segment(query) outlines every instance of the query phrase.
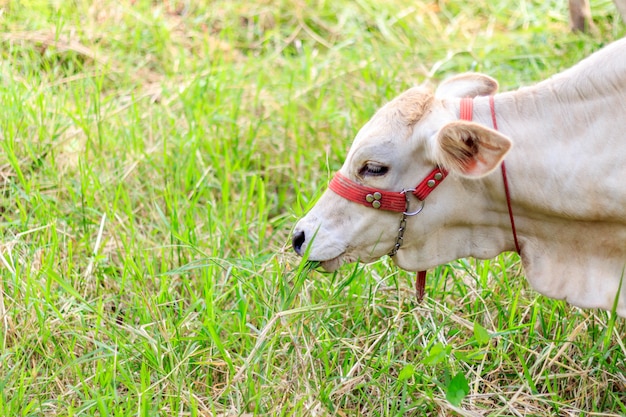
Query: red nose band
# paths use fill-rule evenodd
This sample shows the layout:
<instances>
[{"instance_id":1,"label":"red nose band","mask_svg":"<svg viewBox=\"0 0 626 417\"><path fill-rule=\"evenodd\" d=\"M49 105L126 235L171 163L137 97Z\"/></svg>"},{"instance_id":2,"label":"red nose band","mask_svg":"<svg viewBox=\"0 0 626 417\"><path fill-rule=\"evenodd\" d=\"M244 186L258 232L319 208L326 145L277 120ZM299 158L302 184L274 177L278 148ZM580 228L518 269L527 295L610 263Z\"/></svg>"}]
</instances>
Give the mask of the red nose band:
<instances>
[{"instance_id":1,"label":"red nose band","mask_svg":"<svg viewBox=\"0 0 626 417\"><path fill-rule=\"evenodd\" d=\"M351 180L337 172L329 184L329 188L338 195L349 200L365 206L388 211L400 212L404 212L406 208L406 199L405 195L398 192L391 192L368 187L361 185Z\"/></svg>"},{"instance_id":2,"label":"red nose band","mask_svg":"<svg viewBox=\"0 0 626 417\"><path fill-rule=\"evenodd\" d=\"M361 185L337 172L329 184L329 188L338 195L349 200L365 206L377 209L402 213L407 210L407 206L406 193L411 193L422 202L445 178L448 172L438 167L430 172L415 188L401 191L387 191Z\"/></svg>"}]
</instances>

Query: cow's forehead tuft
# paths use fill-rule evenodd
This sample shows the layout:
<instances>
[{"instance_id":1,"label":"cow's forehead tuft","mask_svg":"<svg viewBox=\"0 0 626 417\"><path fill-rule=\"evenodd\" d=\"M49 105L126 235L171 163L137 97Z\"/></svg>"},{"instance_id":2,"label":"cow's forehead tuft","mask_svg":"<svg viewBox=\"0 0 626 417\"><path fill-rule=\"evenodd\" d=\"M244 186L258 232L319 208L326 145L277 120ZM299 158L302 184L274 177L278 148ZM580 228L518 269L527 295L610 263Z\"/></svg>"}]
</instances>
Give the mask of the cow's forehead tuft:
<instances>
[{"instance_id":1,"label":"cow's forehead tuft","mask_svg":"<svg viewBox=\"0 0 626 417\"><path fill-rule=\"evenodd\" d=\"M429 90L423 87L414 87L399 95L380 109L381 115L389 116L395 118L399 118L402 123L411 126L420 121L429 108L434 98L434 94Z\"/></svg>"}]
</instances>

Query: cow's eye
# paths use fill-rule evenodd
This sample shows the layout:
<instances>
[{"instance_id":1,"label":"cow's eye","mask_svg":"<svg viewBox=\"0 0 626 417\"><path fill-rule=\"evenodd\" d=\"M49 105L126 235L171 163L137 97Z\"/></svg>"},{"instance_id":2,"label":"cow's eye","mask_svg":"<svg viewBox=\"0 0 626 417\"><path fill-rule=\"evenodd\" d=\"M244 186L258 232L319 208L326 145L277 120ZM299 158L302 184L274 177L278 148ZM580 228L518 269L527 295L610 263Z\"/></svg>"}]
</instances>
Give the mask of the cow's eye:
<instances>
[{"instance_id":1,"label":"cow's eye","mask_svg":"<svg viewBox=\"0 0 626 417\"><path fill-rule=\"evenodd\" d=\"M360 169L359 174L362 176L381 176L386 174L390 170L386 166L378 164L372 163L371 162L366 164Z\"/></svg>"}]
</instances>

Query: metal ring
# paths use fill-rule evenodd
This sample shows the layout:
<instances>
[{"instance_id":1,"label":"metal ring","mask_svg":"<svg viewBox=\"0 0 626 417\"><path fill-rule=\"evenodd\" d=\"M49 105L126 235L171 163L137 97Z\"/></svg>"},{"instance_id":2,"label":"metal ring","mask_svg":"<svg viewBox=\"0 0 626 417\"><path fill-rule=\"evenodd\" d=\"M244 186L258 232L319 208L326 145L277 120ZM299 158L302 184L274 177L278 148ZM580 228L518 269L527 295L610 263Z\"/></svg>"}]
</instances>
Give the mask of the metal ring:
<instances>
[{"instance_id":1,"label":"metal ring","mask_svg":"<svg viewBox=\"0 0 626 417\"><path fill-rule=\"evenodd\" d=\"M415 211L413 212L402 212L407 216L413 216L418 214L423 210L424 206L424 202L423 200L419 200L421 203L420 207Z\"/></svg>"},{"instance_id":2,"label":"metal ring","mask_svg":"<svg viewBox=\"0 0 626 417\"><path fill-rule=\"evenodd\" d=\"M413 216L419 214L423 209L425 204L425 200L417 200L421 202L421 205L416 211L412 212L406 212L408 211L403 212L404 215L409 216ZM417 191L414 189L403 189L400 194L405 194L406 198L407 206L407 210L409 205L408 192L412 192Z\"/></svg>"}]
</instances>

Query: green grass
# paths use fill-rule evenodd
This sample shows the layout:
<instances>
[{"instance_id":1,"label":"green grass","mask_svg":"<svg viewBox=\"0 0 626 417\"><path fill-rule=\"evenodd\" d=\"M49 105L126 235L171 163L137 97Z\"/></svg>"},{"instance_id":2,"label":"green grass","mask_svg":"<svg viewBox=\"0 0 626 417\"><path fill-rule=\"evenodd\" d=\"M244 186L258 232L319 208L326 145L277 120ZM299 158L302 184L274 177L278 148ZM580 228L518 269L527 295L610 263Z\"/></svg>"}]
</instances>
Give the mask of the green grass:
<instances>
[{"instance_id":1,"label":"green grass","mask_svg":"<svg viewBox=\"0 0 626 417\"><path fill-rule=\"evenodd\" d=\"M340 164L355 133L380 105L410 86L469 70L488 72L507 90L541 80L569 66L626 32L611 1L591 1L599 33L591 36L569 34L565 1L479 1L473 2L337 1L88 1L10 0L0 4L0 234L0 416L225 416L248 415L288 416L513 415L626 415L626 324L604 312L581 310L540 296L529 288L517 257L509 253L487 262L462 259L429 272L426 301L417 306L412 295L412 275L394 267L387 258L371 265L348 265L332 275L311 271L290 251L289 235L295 221L310 208Z\"/></svg>"}]
</instances>

